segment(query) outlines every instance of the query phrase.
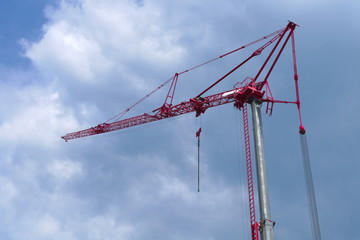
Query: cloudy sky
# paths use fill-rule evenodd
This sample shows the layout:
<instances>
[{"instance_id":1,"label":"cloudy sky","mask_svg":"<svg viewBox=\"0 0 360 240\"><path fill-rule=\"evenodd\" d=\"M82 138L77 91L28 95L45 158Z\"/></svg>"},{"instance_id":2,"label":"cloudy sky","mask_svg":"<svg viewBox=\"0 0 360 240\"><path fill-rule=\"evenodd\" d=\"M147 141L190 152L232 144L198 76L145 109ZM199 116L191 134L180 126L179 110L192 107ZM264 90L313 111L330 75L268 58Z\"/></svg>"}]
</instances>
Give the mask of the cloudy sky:
<instances>
[{"instance_id":1,"label":"cloudy sky","mask_svg":"<svg viewBox=\"0 0 360 240\"><path fill-rule=\"evenodd\" d=\"M360 5L357 1L248 1L228 0L224 1L110 0L14 0L0 2L0 111L0 239L9 240L75 239L180 240L250 239L241 113L229 105L208 110L199 120L191 114L173 120L92 137L64 142L60 137L67 133L90 127L105 121L128 107L178 72L220 55L286 26L289 19L301 26L295 30L295 36L304 126L307 131L322 237L331 240L346 239L351 240L360 239L355 229L360 211L358 205L360 198L358 174L360 152L358 145L360 110L357 96L360 85L359 77ZM276 221L275 239L311 240L311 233L298 133L298 119L296 106L275 105L273 117L263 115L264 135L272 219ZM180 102L195 96L255 50L250 48L180 77L175 101ZM275 99L294 100L291 51L288 46L269 80ZM225 91L246 77L253 77L264 58L260 56L214 89L213 93ZM167 89L162 89L129 113L127 117L151 111L163 103ZM201 191L197 193L197 144L194 132L201 126L203 130L201 137Z\"/></svg>"}]
</instances>

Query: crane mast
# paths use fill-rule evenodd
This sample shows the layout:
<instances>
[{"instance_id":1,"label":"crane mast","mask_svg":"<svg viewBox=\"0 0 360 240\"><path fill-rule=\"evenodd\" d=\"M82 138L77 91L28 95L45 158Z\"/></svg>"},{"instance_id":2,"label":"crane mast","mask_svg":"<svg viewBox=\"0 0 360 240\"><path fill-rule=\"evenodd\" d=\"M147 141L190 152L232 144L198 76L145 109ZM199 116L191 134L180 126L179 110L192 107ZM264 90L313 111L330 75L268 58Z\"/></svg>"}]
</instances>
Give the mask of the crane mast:
<instances>
[{"instance_id":1,"label":"crane mast","mask_svg":"<svg viewBox=\"0 0 360 240\"><path fill-rule=\"evenodd\" d=\"M273 233L274 223L271 219L270 207L268 189L266 170L265 158L263 137L261 115L261 102L257 99L252 99L251 104L253 124L254 136L254 142L256 157L257 180L258 184L259 203L260 213L260 224L259 224L261 239L264 240L274 240Z\"/></svg>"},{"instance_id":2,"label":"crane mast","mask_svg":"<svg viewBox=\"0 0 360 240\"><path fill-rule=\"evenodd\" d=\"M250 213L251 240L259 240L259 236L264 240L273 240L275 222L271 220L270 207L266 174L265 159L261 115L260 107L263 102L267 103L265 111L271 115L274 103L292 103L297 105L299 111L300 123L300 132L301 136L306 133L301 121L300 104L298 86L298 79L296 66L294 36L294 31L297 25L290 21L286 27L232 51L192 68L176 74L162 85L158 87L158 89L172 80L172 82L163 105L149 113L145 113L141 115L111 122L105 122L93 127L83 130L66 134L62 137L66 142L70 140L109 132L153 122L194 112L196 117L204 114L207 109L226 104L233 103L235 107L243 112L245 149ZM262 40L273 37L254 52L247 58L195 97L175 105L173 105L175 90L180 75L211 62L224 57L258 42ZM296 91L296 101L286 101L274 100L268 83L268 79L287 43L291 37L292 43L292 48L294 68L294 75ZM247 77L241 82L236 83L233 88L227 91L203 97L205 93L238 69L251 59L261 54L263 50L273 43L275 43L265 61L257 73L254 78ZM260 221L256 222L254 189L253 180L253 175L247 103L251 105L256 163L256 172L258 188L260 215ZM312 211L311 220L315 219L312 223L315 229L316 240L320 240L320 232L317 215L312 179L306 182L310 193L312 192L310 209L316 209ZM311 178L311 174L306 142L302 140L304 160L304 165L305 175ZM123 116L127 112L134 106L142 101L157 90L156 89L119 115ZM272 62L263 79L259 80L265 68L272 61ZM281 47L273 61L271 59L279 45ZM199 137L201 128L196 135L199 142ZM283 42L282 41L287 32L288 34Z\"/></svg>"}]
</instances>

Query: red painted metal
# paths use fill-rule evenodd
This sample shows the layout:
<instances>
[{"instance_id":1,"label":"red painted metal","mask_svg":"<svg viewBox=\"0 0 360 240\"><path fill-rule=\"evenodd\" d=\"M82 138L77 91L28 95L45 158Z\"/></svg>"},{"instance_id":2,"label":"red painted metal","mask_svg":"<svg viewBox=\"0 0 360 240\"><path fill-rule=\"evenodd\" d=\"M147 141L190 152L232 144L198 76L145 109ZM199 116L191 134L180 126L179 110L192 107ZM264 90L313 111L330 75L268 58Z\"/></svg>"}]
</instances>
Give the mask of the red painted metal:
<instances>
[{"instance_id":1,"label":"red painted metal","mask_svg":"<svg viewBox=\"0 0 360 240\"><path fill-rule=\"evenodd\" d=\"M258 89L262 89L263 87L267 82L267 80L271 73L278 60L290 37L293 30L295 29L296 25L295 23L289 22L285 30L279 39L276 43L274 47L261 68L254 79L257 83L257 87ZM277 48L286 32L289 31L290 29L290 32L287 37L276 57L266 75L264 79L260 82L257 81L260 75L264 68L267 64L275 50Z\"/></svg>"},{"instance_id":2,"label":"red painted metal","mask_svg":"<svg viewBox=\"0 0 360 240\"><path fill-rule=\"evenodd\" d=\"M204 90L204 91L197 95L197 97L199 97L206 92L216 85L220 82L227 77L236 70L242 66L251 59L256 56L260 55L264 49L268 47L272 43L277 40L278 40L277 44L276 45L271 52L271 53L264 64L262 68L264 67L271 56L271 55L275 50L280 41L281 41L282 37L288 29L288 27L285 28L285 29L281 31L276 35L269 41L255 51L246 59L218 80L210 86ZM261 68L257 76L258 78L258 76L262 70Z\"/></svg>"},{"instance_id":3,"label":"red painted metal","mask_svg":"<svg viewBox=\"0 0 360 240\"><path fill-rule=\"evenodd\" d=\"M177 73L176 72L174 76L170 87L166 98L164 103L164 107L165 106L167 107L172 106L173 99L175 94L175 90L177 85L177 82L179 74Z\"/></svg>"},{"instance_id":4,"label":"red painted metal","mask_svg":"<svg viewBox=\"0 0 360 240\"><path fill-rule=\"evenodd\" d=\"M197 118L207 110L206 109L234 102L234 106L243 111L245 144L247 175L249 198L251 233L252 240L259 240L259 224L256 220L254 193L253 177L248 116L247 103L250 99L255 98L267 103L267 107L266 111L271 115L274 103L293 103L297 105L299 111L300 121L300 133L305 133L301 120L297 70L296 65L294 34L294 30L297 25L290 21L286 27L263 37L250 43L220 56L176 74L164 83L141 99L129 108L108 121L91 128L67 134L61 137L66 141L70 140L113 131L135 126L185 114L195 112ZM250 55L250 56L194 98L173 106L173 101L176 87L179 75L183 74L238 51L269 37L273 38L267 42ZM296 93L296 101L286 101L274 100L267 80L279 58L290 37L291 37L294 68L294 74ZM258 72L254 78L247 77L244 81L235 85L232 90L227 91L205 97L200 96L206 92L231 74L255 56L261 55L262 51L276 41L276 43ZM149 113L121 120L118 119L132 108L141 102L163 86L172 80L172 83L165 99L163 106ZM290 32L280 49L265 77L262 81L258 80L262 72L266 66L285 35L289 30ZM201 128L196 134L199 144ZM262 90L265 85L265 91Z\"/></svg>"},{"instance_id":5,"label":"red painted metal","mask_svg":"<svg viewBox=\"0 0 360 240\"><path fill-rule=\"evenodd\" d=\"M285 33L288 29L288 26L287 26L284 31L280 33L271 40L271 43L278 39L279 39L276 43L275 45L269 54L262 66L255 77L255 81L257 81L258 78L264 69L270 59L275 51L277 47L281 41ZM261 53L262 49L261 51L258 53Z\"/></svg>"},{"instance_id":6,"label":"red painted metal","mask_svg":"<svg viewBox=\"0 0 360 240\"><path fill-rule=\"evenodd\" d=\"M300 101L299 92L298 81L297 66L296 61L295 44L294 33L294 29L292 29L291 33L292 51L293 59L294 75L296 94L296 102L298 110L299 116L300 125L299 128L299 133L301 134L305 134L305 128L303 127L301 115L300 106Z\"/></svg>"},{"instance_id":7,"label":"red painted metal","mask_svg":"<svg viewBox=\"0 0 360 240\"><path fill-rule=\"evenodd\" d=\"M251 154L250 137L249 128L248 117L247 104L244 104L242 110L243 112L244 130L245 150L246 156L247 176L248 186L250 215L251 233L252 240L257 240L259 239L258 232L258 222L256 221L255 206L254 188L253 185L253 176L252 163Z\"/></svg>"},{"instance_id":8,"label":"red painted metal","mask_svg":"<svg viewBox=\"0 0 360 240\"><path fill-rule=\"evenodd\" d=\"M175 76L170 78L153 90L135 103L131 106L113 117L104 122L106 123L110 123L112 121L117 121L120 119L128 112L133 108L142 102L153 94L171 81L174 82L175 78L177 82L178 76L179 76L186 73L201 67L217 60L221 59L225 57L248 47L259 42L282 32L287 28L284 28L262 37L241 47L221 55L217 57L187 69L175 74ZM165 105L168 98L168 96L165 100ZM257 52L261 52L258 48ZM270 45L267 42L266 46ZM168 95L169 95L170 91L169 89L169 91ZM169 88L171 89L172 87Z\"/></svg>"},{"instance_id":9,"label":"red painted metal","mask_svg":"<svg viewBox=\"0 0 360 240\"><path fill-rule=\"evenodd\" d=\"M198 116L203 113L209 108L233 102L240 102L244 103L251 96L261 99L264 93L251 86L247 85L245 86L241 86L232 90L216 94L202 98L193 98L188 101L166 108L160 108L153 111L153 114L145 114L122 120L111 123L102 123L94 127L87 129L67 134L62 137L65 141L69 140L113 131L148 123L193 112Z\"/></svg>"}]
</instances>

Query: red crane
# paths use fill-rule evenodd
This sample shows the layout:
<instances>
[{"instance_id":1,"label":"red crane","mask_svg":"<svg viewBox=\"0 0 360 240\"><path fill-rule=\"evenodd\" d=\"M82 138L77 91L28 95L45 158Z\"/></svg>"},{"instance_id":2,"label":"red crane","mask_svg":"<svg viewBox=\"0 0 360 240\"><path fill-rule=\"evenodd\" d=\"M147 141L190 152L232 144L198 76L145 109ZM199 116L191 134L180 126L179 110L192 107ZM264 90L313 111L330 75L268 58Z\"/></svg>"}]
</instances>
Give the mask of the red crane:
<instances>
[{"instance_id":1,"label":"red crane","mask_svg":"<svg viewBox=\"0 0 360 240\"><path fill-rule=\"evenodd\" d=\"M206 109L230 103L233 103L236 108L243 111L246 161L249 199L251 234L252 240L259 240L259 231L263 239L273 239L272 234L274 222L267 217L266 210L260 202L261 222L256 221L252 163L248 117L247 104L251 104L256 101L267 102L266 111L271 116L274 103L292 103L297 105L299 111L300 121L300 133L305 134L301 121L298 82L295 53L294 31L297 26L294 22L289 22L286 27L272 33L241 47L197 66L176 74L171 78L127 109L108 121L87 129L67 134L62 137L65 141L118 130L177 116L191 112L195 112L196 117L205 114ZM222 58L256 43L269 38L271 38L242 62L240 63L195 97L181 103L173 105L174 96L179 76L201 66ZM291 37L294 68L294 74L296 93L296 101L284 101L274 100L268 83L268 79L290 38ZM244 80L235 84L233 88L227 91L208 96L203 96L206 92L223 80L242 66L251 59L261 54L263 50L275 43L264 62L254 77L248 77ZM124 114L169 82L172 82L163 105L149 113L125 119L119 120ZM196 134L199 140L201 129ZM261 198L265 198L262 193L258 192ZM271 66L265 71L266 66ZM260 76L266 76L260 80ZM276 56L272 59L276 52Z\"/></svg>"},{"instance_id":2,"label":"red crane","mask_svg":"<svg viewBox=\"0 0 360 240\"><path fill-rule=\"evenodd\" d=\"M276 101L269 97L270 89L267 83L268 78L289 38L297 24L290 22L287 27L279 30L260 39L204 63L192 68L176 74L170 79L140 100L132 106L108 121L91 128L67 134L62 137L65 141L118 130L168 118L173 117L192 112L196 112L196 117L205 112L206 109L228 103L234 102L240 110L246 102L252 97L266 101L271 103L284 101ZM189 100L176 105L172 104L173 99L179 75L183 74L210 62L224 57L267 38L276 35L270 40L251 54L249 57L219 79L213 84L195 97ZM202 95L217 84L254 57L260 55L262 51L275 41L277 41L274 47L267 58L265 62L254 78L247 78L241 83L237 83L231 90L202 98ZM145 113L141 115L121 120L110 122L113 118L120 118L132 108L141 102L170 81L172 81L171 85L164 103L161 107L152 111L152 113ZM268 62L287 31L291 31L263 81L257 81L259 76ZM265 85L267 92L267 97L263 99L264 92L261 91ZM267 110L271 113L272 107L268 104Z\"/></svg>"}]
</instances>

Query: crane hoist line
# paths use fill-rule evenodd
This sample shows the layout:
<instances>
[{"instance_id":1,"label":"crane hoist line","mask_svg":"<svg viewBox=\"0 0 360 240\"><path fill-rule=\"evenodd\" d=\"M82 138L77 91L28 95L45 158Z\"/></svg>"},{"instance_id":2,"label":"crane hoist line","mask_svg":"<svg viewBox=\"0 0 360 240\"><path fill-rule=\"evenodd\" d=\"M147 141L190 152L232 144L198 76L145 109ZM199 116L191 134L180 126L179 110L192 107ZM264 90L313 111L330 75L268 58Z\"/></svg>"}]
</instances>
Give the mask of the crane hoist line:
<instances>
[{"instance_id":1,"label":"crane hoist line","mask_svg":"<svg viewBox=\"0 0 360 240\"><path fill-rule=\"evenodd\" d=\"M315 197L311 174L308 150L305 134L305 129L302 124L298 83L295 49L294 31L298 25L289 21L286 27L265 36L231 51L210 60L178 73L173 76L127 109L107 121L90 128L66 134L62 137L66 142L70 140L109 132L136 126L194 112L196 117L204 114L207 109L230 103L243 112L244 133L249 202L250 216L251 240L273 240L273 231L275 223L271 218L266 172L260 108L262 103L266 101L266 113L272 114L274 103L290 103L296 105L299 113L299 128L303 157L306 182L313 235L315 240L321 240L317 213ZM196 96L180 103L174 104L173 101L178 79L183 74L228 56L238 51L264 40L268 40L245 59ZM268 80L284 49L291 38L294 74L295 92L295 101L274 100ZM232 89L211 95L204 96L208 91L236 71L253 58L262 54L268 47L270 50L259 70L251 77L247 77L243 80L235 83ZM128 118L120 119L128 112L158 90L170 82L171 83L164 102L160 107L148 113ZM260 217L260 221L256 220L254 187L248 116L248 103L251 107L254 136L254 149L256 157L256 171ZM196 134L199 149L201 127ZM199 174L198 176L198 192L199 190Z\"/></svg>"}]
</instances>

